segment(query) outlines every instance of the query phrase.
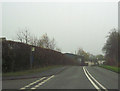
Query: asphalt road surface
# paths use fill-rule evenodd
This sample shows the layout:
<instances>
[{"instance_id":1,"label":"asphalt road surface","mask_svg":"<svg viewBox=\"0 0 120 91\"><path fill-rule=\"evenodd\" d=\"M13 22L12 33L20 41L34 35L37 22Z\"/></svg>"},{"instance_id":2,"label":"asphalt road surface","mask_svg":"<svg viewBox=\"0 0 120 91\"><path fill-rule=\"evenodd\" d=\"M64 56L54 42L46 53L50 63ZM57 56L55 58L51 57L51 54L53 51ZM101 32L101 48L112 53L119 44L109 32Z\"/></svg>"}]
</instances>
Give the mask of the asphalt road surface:
<instances>
[{"instance_id":1,"label":"asphalt road surface","mask_svg":"<svg viewBox=\"0 0 120 91\"><path fill-rule=\"evenodd\" d=\"M2 87L3 85L3 89L22 89L20 90L27 89L95 89L99 91L103 91L102 88L105 91L109 91L109 89L118 89L118 74L114 72L107 70L106 69L95 66L71 66L66 69L58 74L54 74L49 76L46 76L38 78L23 79L13 80L3 80Z\"/></svg>"}]
</instances>

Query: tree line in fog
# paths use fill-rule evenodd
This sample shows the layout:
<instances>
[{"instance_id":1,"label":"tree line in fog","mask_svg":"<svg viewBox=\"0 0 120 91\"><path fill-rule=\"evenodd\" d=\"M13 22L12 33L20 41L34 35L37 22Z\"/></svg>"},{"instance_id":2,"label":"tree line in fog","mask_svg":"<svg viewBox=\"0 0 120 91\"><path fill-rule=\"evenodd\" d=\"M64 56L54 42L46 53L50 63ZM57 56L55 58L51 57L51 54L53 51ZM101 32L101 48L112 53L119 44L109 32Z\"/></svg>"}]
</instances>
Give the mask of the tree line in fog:
<instances>
[{"instance_id":1,"label":"tree line in fog","mask_svg":"<svg viewBox=\"0 0 120 91\"><path fill-rule=\"evenodd\" d=\"M36 46L40 47L54 50L59 51L61 51L61 49L57 47L57 46L56 42L54 38L50 39L47 34L48 33L43 34L40 38L37 38L37 36L33 36L27 28L24 29L17 32L17 39L22 43L24 43Z\"/></svg>"}]
</instances>

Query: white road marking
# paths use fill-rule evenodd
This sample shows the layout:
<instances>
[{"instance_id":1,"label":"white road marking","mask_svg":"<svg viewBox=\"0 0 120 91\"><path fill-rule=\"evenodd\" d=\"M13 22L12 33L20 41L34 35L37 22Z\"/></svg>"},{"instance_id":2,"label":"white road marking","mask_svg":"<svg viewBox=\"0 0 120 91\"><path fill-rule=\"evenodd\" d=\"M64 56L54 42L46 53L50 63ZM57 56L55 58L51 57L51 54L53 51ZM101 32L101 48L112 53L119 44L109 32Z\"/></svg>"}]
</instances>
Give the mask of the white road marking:
<instances>
[{"instance_id":1,"label":"white road marking","mask_svg":"<svg viewBox=\"0 0 120 91\"><path fill-rule=\"evenodd\" d=\"M96 80L88 71L87 68L85 68L88 73L93 80L101 87L106 91L108 91L105 87Z\"/></svg>"},{"instance_id":2,"label":"white road marking","mask_svg":"<svg viewBox=\"0 0 120 91\"><path fill-rule=\"evenodd\" d=\"M51 76L47 79L33 87L30 89L35 89L43 84L55 76L53 75Z\"/></svg>"},{"instance_id":3,"label":"white road marking","mask_svg":"<svg viewBox=\"0 0 120 91\"><path fill-rule=\"evenodd\" d=\"M83 67L84 72L87 77L94 87L99 91L102 91L100 89L92 80L88 75L86 72L85 68Z\"/></svg>"},{"instance_id":4,"label":"white road marking","mask_svg":"<svg viewBox=\"0 0 120 91\"><path fill-rule=\"evenodd\" d=\"M31 86L32 85L33 85L38 82L46 78L47 77L42 77L41 79L37 80L36 81L29 84L22 88L20 88L21 90L26 89L26 88Z\"/></svg>"}]
</instances>

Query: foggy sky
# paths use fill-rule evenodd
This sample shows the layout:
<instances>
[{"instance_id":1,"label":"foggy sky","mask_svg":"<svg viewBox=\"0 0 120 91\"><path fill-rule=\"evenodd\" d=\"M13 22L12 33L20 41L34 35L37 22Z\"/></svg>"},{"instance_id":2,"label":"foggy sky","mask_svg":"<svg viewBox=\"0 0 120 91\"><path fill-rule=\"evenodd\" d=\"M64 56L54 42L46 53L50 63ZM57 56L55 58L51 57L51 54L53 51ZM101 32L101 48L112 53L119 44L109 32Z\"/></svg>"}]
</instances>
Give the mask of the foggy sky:
<instances>
[{"instance_id":1,"label":"foggy sky","mask_svg":"<svg viewBox=\"0 0 120 91\"><path fill-rule=\"evenodd\" d=\"M93 54L98 54L102 53L102 48L106 40L105 36L107 36L109 31L113 28L117 28L118 26L118 8L117 3L108 2L98 3L93 2L87 3L53 3L55 2L45 3L41 2L37 3L27 3L23 2L25 3L3 3L2 6L2 36L5 36L7 39L16 40L16 34L19 29L24 29L26 26L32 34L37 36L38 38L42 36L43 34L47 33L50 38L54 37L56 41L58 46L62 49L62 52L70 52L74 53L79 47L84 49L84 50Z\"/></svg>"}]
</instances>

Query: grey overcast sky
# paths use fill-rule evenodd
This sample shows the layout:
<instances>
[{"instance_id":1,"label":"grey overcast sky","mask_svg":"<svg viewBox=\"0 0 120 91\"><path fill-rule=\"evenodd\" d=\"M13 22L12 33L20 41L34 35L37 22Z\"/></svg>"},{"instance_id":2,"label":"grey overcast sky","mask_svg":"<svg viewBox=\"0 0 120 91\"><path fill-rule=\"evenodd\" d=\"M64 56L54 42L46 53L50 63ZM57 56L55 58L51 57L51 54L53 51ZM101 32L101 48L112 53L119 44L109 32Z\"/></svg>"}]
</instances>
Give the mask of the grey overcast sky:
<instances>
[{"instance_id":1,"label":"grey overcast sky","mask_svg":"<svg viewBox=\"0 0 120 91\"><path fill-rule=\"evenodd\" d=\"M118 26L118 3L116 2L84 2L74 3L64 2L66 3L61 2L57 3L51 2L42 2L36 3L38 2L30 3L31 2L23 3L16 3L10 2L12 3L2 3L2 36L4 36L8 39L16 40L16 32L20 29L24 29L26 26L32 34L37 36L38 37L42 36L46 32L50 38L54 37L56 41L58 46L62 49L62 52L70 52L74 53L79 47L84 49L86 51L96 55L102 53L102 48L106 40L105 36L107 36L109 31L113 28L117 28Z\"/></svg>"}]
</instances>

